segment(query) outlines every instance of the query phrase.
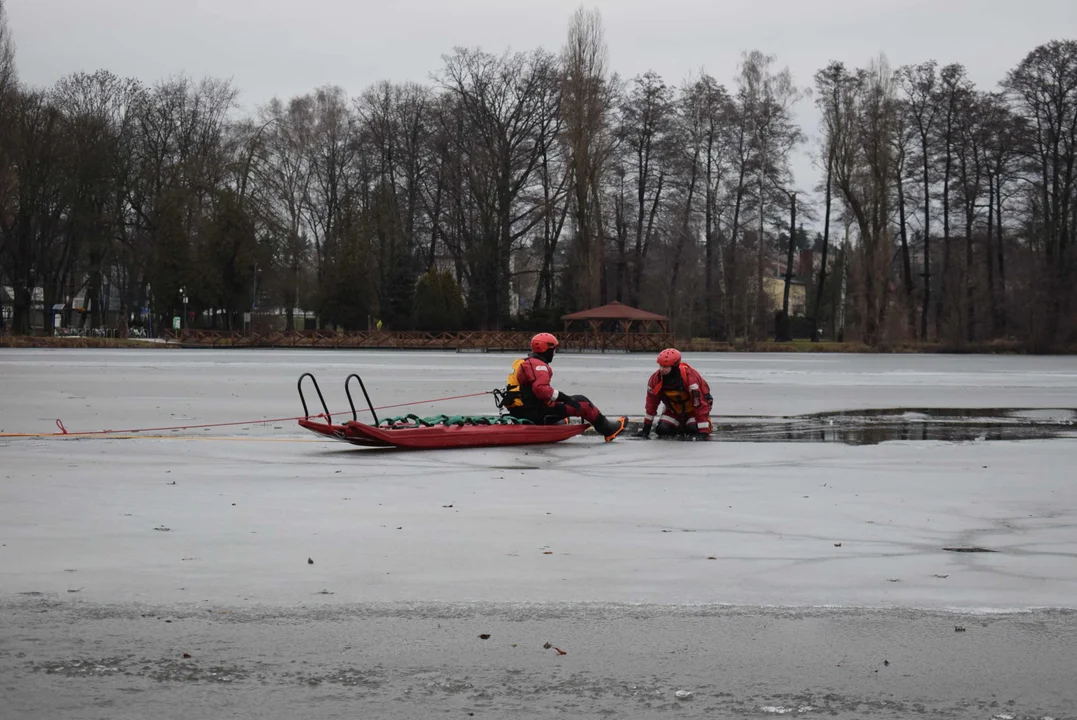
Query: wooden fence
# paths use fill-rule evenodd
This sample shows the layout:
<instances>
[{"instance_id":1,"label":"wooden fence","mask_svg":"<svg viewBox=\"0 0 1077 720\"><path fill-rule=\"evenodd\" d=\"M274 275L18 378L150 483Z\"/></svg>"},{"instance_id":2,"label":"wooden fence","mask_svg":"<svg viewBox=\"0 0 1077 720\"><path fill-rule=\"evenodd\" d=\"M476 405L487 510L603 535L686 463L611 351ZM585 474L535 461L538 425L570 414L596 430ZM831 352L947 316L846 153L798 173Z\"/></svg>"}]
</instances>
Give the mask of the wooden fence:
<instances>
[{"instance_id":1,"label":"wooden fence","mask_svg":"<svg viewBox=\"0 0 1077 720\"><path fill-rule=\"evenodd\" d=\"M534 333L529 331L470 331L454 333L440 332L390 332L378 331L345 333L332 331L252 332L187 329L163 334L164 338L177 341L185 347L264 348L376 349L473 351L478 352L499 351L520 352L526 350ZM563 352L586 351L611 352L656 352L673 344L672 335L664 333L623 333L563 332L557 334Z\"/></svg>"}]
</instances>

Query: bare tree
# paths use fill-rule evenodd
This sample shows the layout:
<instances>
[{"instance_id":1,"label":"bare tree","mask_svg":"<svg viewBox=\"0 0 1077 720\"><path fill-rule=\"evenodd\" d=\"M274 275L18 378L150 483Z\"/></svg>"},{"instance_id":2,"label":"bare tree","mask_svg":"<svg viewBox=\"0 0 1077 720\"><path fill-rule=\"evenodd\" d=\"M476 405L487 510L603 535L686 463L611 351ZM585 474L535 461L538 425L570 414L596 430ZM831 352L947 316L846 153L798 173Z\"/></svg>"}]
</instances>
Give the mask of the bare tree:
<instances>
[{"instance_id":1,"label":"bare tree","mask_svg":"<svg viewBox=\"0 0 1077 720\"><path fill-rule=\"evenodd\" d=\"M744 325L740 310L747 307L748 288L742 281L738 250L744 235L745 218L750 202L748 186L753 167L757 161L757 149L750 131L743 94L739 89L731 107L732 119L729 146L731 168L724 193L729 200L731 216L728 233L728 245L727 260L724 264L725 274L726 319L731 337L736 337L739 329L743 329Z\"/></svg>"},{"instance_id":2,"label":"bare tree","mask_svg":"<svg viewBox=\"0 0 1077 720\"><path fill-rule=\"evenodd\" d=\"M470 198L469 179L469 164L473 148L471 143L472 133L464 107L451 93L441 93L435 99L432 113L434 126L430 150L434 167L428 177L424 190L424 205L432 228L428 256L428 266L437 263L439 246L452 264L457 282L466 285L469 280L469 271L465 253L472 243L470 239L479 235L477 214Z\"/></svg>"},{"instance_id":3,"label":"bare tree","mask_svg":"<svg viewBox=\"0 0 1077 720\"><path fill-rule=\"evenodd\" d=\"M343 89L337 86L318 88L310 100L310 118L309 141L306 147L310 176L307 199L304 205L306 225L312 239L318 280L320 284L326 270L328 258L334 251L333 245L337 238L335 232L353 190L354 175L353 171L359 148L356 132L356 117L351 111Z\"/></svg>"},{"instance_id":4,"label":"bare tree","mask_svg":"<svg viewBox=\"0 0 1077 720\"><path fill-rule=\"evenodd\" d=\"M1077 243L1077 175L1077 41L1050 41L1034 49L1006 77L1004 85L1018 113L1026 118L1032 131L1029 158L1029 169L1038 218L1036 238L1044 250L1047 280L1046 319L1041 338L1044 344L1058 342L1063 317L1067 316L1072 298L1071 282L1074 260L1073 248Z\"/></svg>"},{"instance_id":5,"label":"bare tree","mask_svg":"<svg viewBox=\"0 0 1077 720\"><path fill-rule=\"evenodd\" d=\"M853 118L850 117L851 105L847 97L849 86L853 81L841 63L834 62L816 73L815 81L818 94L815 102L821 111L822 146L826 161L824 185L824 224L820 270L813 315L814 325L812 339L814 343L820 339L821 317L821 307L826 285L830 239L830 227L833 192L833 178L835 164L839 151L847 152L846 144L849 140Z\"/></svg>"},{"instance_id":6,"label":"bare tree","mask_svg":"<svg viewBox=\"0 0 1077 720\"><path fill-rule=\"evenodd\" d=\"M9 165L18 169L7 189L10 194L6 213L0 215L0 262L13 288L13 331L17 334L29 334L33 291L40 286L47 290L45 303L55 302L60 279L70 260L63 233L63 221L66 209L64 191L64 152L69 146L65 136L62 116L46 94L40 91L14 94L13 106L8 111L9 133L3 151Z\"/></svg>"},{"instance_id":7,"label":"bare tree","mask_svg":"<svg viewBox=\"0 0 1077 720\"><path fill-rule=\"evenodd\" d=\"M567 40L561 52L562 75L561 106L564 119L564 138L569 166L575 230L573 256L576 267L574 292L576 304L586 307L595 305L604 300L605 239L603 230L600 185L614 145L609 126L609 115L615 94L616 78L610 77L607 67L607 50L600 12L595 10L588 11L580 7L570 22Z\"/></svg>"},{"instance_id":8,"label":"bare tree","mask_svg":"<svg viewBox=\"0 0 1077 720\"><path fill-rule=\"evenodd\" d=\"M11 152L15 139L13 116L11 111L15 105L17 78L14 57L14 47L4 7L4 0L0 0L0 218L10 215L13 210L15 194L14 189L17 184L17 169ZM5 280L5 234L0 232L0 284ZM0 301L0 331L5 328L5 315Z\"/></svg>"},{"instance_id":9,"label":"bare tree","mask_svg":"<svg viewBox=\"0 0 1077 720\"><path fill-rule=\"evenodd\" d=\"M414 280L420 267L418 230L425 222L422 212L422 192L430 164L429 149L431 92L427 88L413 84L395 85L381 82L365 92L357 102L361 136L366 152L371 155L373 204L370 208L378 266L379 306L382 318L388 321L390 327L400 327L408 322L412 313L411 303Z\"/></svg>"},{"instance_id":10,"label":"bare tree","mask_svg":"<svg viewBox=\"0 0 1077 720\"><path fill-rule=\"evenodd\" d=\"M498 328L509 312L508 302L512 252L515 244L528 235L544 218L546 207L526 193L534 179L544 148L535 140L548 114L547 107L555 96L549 91L558 80L552 56L542 52L496 56L477 51L458 49L454 55L447 57L439 81L457 102L471 132L467 144L470 155L466 173L470 196L480 220L469 257L469 291L482 325L487 328Z\"/></svg>"},{"instance_id":11,"label":"bare tree","mask_svg":"<svg viewBox=\"0 0 1077 720\"><path fill-rule=\"evenodd\" d=\"M264 146L253 169L254 181L258 189L260 212L270 238L271 266L266 268L264 289L274 300L285 307L287 332L295 329L294 310L299 304L301 281L311 247L305 225L312 178L309 146L313 121L311 96L302 96L290 100L287 105L276 98L260 111L259 121L265 137Z\"/></svg>"},{"instance_id":12,"label":"bare tree","mask_svg":"<svg viewBox=\"0 0 1077 720\"><path fill-rule=\"evenodd\" d=\"M895 176L892 138L894 133L896 113L894 76L883 58L850 77L842 77L836 72L839 81L845 89L839 96L840 106L833 111L843 118L844 137L838 139L837 145L834 179L857 226L859 233L864 303L864 339L870 345L878 344L887 301L891 247L891 191Z\"/></svg>"},{"instance_id":13,"label":"bare tree","mask_svg":"<svg viewBox=\"0 0 1077 720\"><path fill-rule=\"evenodd\" d=\"M924 250L923 293L919 335L922 341L927 341L928 319L931 306L931 192L932 148L939 108L936 98L938 82L935 60L913 66L904 66L897 72L906 98L903 107L909 118L909 123L919 141L918 150L921 170Z\"/></svg>"},{"instance_id":14,"label":"bare tree","mask_svg":"<svg viewBox=\"0 0 1077 720\"><path fill-rule=\"evenodd\" d=\"M555 84L547 88L553 97L551 102L542 104L543 113L537 129L536 141L540 149L539 180L541 191L541 201L544 208L539 248L541 266L537 280L533 308L550 308L554 302L555 257L570 208L569 182L571 178L571 170L565 154L565 144L561 141L564 130L564 116L561 105L563 84Z\"/></svg>"},{"instance_id":15,"label":"bare tree","mask_svg":"<svg viewBox=\"0 0 1077 720\"><path fill-rule=\"evenodd\" d=\"M719 318L725 293L723 279L723 219L728 206L723 200L722 193L733 164L731 153L736 115L734 104L725 87L718 84L711 75L704 74L686 89L682 102L692 121L690 125L693 158L702 164L704 177L704 238L705 246L704 269L704 307L708 337L725 337L727 320Z\"/></svg>"},{"instance_id":16,"label":"bare tree","mask_svg":"<svg viewBox=\"0 0 1077 720\"><path fill-rule=\"evenodd\" d=\"M670 171L673 124L673 91L652 71L636 77L620 109L621 125L619 132L626 157L624 161L634 185L634 239L629 262L631 273L628 289L629 305L639 305L643 282L643 276L667 177ZM618 267L622 267L626 262L619 258Z\"/></svg>"},{"instance_id":17,"label":"bare tree","mask_svg":"<svg viewBox=\"0 0 1077 720\"><path fill-rule=\"evenodd\" d=\"M894 165L894 181L897 193L898 225L898 235L900 240L902 273L908 332L914 337L916 336L916 302L909 239L907 209L906 182L916 176L910 177L908 160L910 144L914 143L916 131L909 121L909 113L905 100L897 99L895 103L894 129L891 141L893 145ZM899 71L895 76L900 83L901 75Z\"/></svg>"},{"instance_id":18,"label":"bare tree","mask_svg":"<svg viewBox=\"0 0 1077 720\"><path fill-rule=\"evenodd\" d=\"M985 111L986 99L979 93L973 91L962 96L958 116L955 149L957 168L957 197L961 204L965 223L965 265L964 272L965 338L970 342L976 340L976 304L975 297L976 283L973 265L974 239L981 210L987 171L986 151L987 133Z\"/></svg>"},{"instance_id":19,"label":"bare tree","mask_svg":"<svg viewBox=\"0 0 1077 720\"><path fill-rule=\"evenodd\" d=\"M0 0L0 98L5 97L6 93L14 89L17 81L17 75L15 63L15 47L7 21L6 12L4 6L4 0Z\"/></svg>"},{"instance_id":20,"label":"bare tree","mask_svg":"<svg viewBox=\"0 0 1077 720\"><path fill-rule=\"evenodd\" d=\"M678 202L673 209L670 249L671 255L669 277L665 301L666 312L674 321L675 328L680 315L678 294L686 294L689 299L687 310L691 311L697 303L690 301L698 295L694 292L684 293L681 286L684 282L685 258L694 256L696 232L698 228L695 222L697 197L700 180L704 175L702 162L707 150L708 120L706 107L697 101L689 91L682 91L676 101L675 130L672 139L678 148L672 154L674 195Z\"/></svg>"},{"instance_id":21,"label":"bare tree","mask_svg":"<svg viewBox=\"0 0 1077 720\"><path fill-rule=\"evenodd\" d=\"M90 311L86 318L92 328L102 327L104 321L105 287L109 278L106 271L114 262L119 243L125 236L124 227L125 218L124 205L117 203L116 188L121 185L125 164L123 138L135 121L136 110L145 90L136 80L122 79L106 71L99 71L91 75L80 73L63 78L53 90L53 100L62 111L71 143L68 159L68 202L70 206L67 216L66 231L74 253L83 261L79 268L86 273L86 285L78 287L67 283L69 297L84 288ZM122 300L127 302L132 278L125 275L119 277Z\"/></svg>"},{"instance_id":22,"label":"bare tree","mask_svg":"<svg viewBox=\"0 0 1077 720\"><path fill-rule=\"evenodd\" d=\"M749 142L755 153L752 171L757 204L758 228L757 262L755 284L755 310L748 319L749 336L755 337L767 313L764 279L768 256L768 245L765 239L768 221L783 226L786 199L791 192L792 176L789 162L792 151L805 137L794 121L793 107L807 92L796 86L789 68L773 71L775 56L753 51L744 54L739 77L738 97L742 106L743 120L747 123Z\"/></svg>"},{"instance_id":23,"label":"bare tree","mask_svg":"<svg viewBox=\"0 0 1077 720\"><path fill-rule=\"evenodd\" d=\"M1006 198L1013 195L1017 177L1017 163L1020 157L1021 143L1027 136L1027 127L1021 118L1012 113L1003 95L996 93L985 97L985 113L986 145L985 150L987 167L988 195L985 261L994 337L1002 337L1007 331L1007 309L1005 239L1003 229L1003 209Z\"/></svg>"},{"instance_id":24,"label":"bare tree","mask_svg":"<svg viewBox=\"0 0 1077 720\"><path fill-rule=\"evenodd\" d=\"M935 101L939 105L938 113L939 122L936 128L936 141L939 151L940 173L943 186L941 195L943 222L943 266L936 310L936 321L937 335L941 338L943 334L943 327L952 310L953 302L951 295L954 282L952 269L951 225L952 182L954 178L955 147L957 143L959 116L964 99L971 90L971 86L966 76L965 68L959 64L951 64L941 68L939 86Z\"/></svg>"},{"instance_id":25,"label":"bare tree","mask_svg":"<svg viewBox=\"0 0 1077 720\"><path fill-rule=\"evenodd\" d=\"M213 210L216 199L231 177L232 161L228 144L229 113L234 109L238 91L228 82L207 78L196 83L182 76L165 80L136 97L130 131L123 140L127 154L123 194L132 216L130 255L146 266L141 282L153 287L150 303L159 320L182 314L184 295L190 299L190 310L196 314L209 307L212 301L201 279L208 276L198 264L198 251L208 243L200 234Z\"/></svg>"}]
</instances>

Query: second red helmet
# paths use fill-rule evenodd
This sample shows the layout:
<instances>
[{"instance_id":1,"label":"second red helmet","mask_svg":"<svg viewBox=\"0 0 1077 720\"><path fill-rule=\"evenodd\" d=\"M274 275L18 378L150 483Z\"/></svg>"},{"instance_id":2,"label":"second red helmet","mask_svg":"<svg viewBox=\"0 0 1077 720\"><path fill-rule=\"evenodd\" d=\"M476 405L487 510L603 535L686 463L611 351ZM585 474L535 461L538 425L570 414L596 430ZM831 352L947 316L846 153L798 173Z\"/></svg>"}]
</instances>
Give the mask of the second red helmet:
<instances>
[{"instance_id":1,"label":"second red helmet","mask_svg":"<svg viewBox=\"0 0 1077 720\"><path fill-rule=\"evenodd\" d=\"M659 353L657 359L658 365L666 367L673 367L681 361L681 353L677 350L673 348L667 348Z\"/></svg>"},{"instance_id":2,"label":"second red helmet","mask_svg":"<svg viewBox=\"0 0 1077 720\"><path fill-rule=\"evenodd\" d=\"M531 350L535 353L543 353L552 348L556 348L559 344L557 339L552 333L541 333L532 337L531 342Z\"/></svg>"}]
</instances>

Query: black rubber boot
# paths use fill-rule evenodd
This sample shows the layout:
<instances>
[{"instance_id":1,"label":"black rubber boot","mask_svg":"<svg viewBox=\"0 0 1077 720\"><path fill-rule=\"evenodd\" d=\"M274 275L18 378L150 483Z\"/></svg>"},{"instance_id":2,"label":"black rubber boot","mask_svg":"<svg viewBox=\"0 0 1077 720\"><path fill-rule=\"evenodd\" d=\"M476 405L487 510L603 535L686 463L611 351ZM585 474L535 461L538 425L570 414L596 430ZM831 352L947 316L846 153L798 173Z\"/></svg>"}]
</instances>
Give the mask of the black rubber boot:
<instances>
[{"instance_id":1,"label":"black rubber boot","mask_svg":"<svg viewBox=\"0 0 1077 720\"><path fill-rule=\"evenodd\" d=\"M598 432L602 434L607 442L611 441L619 434L623 431L626 425L627 417L621 417L616 420L611 420L605 416L600 414L592 425Z\"/></svg>"}]
</instances>

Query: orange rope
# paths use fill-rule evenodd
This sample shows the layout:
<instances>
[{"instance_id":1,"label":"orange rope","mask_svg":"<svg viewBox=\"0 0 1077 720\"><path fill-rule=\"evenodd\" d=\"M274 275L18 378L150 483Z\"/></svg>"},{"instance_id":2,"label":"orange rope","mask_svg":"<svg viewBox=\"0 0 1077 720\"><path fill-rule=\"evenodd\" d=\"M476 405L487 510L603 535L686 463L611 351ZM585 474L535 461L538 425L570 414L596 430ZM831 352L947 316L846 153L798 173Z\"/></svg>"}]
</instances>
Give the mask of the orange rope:
<instances>
[{"instance_id":1,"label":"orange rope","mask_svg":"<svg viewBox=\"0 0 1077 720\"><path fill-rule=\"evenodd\" d=\"M145 432L158 432L262 424L330 417L323 413L312 415L216 423L116 430L111 429L91 431L69 432L60 419L55 420L60 432L48 433L0 433L0 438L54 437L63 436L95 436L121 434L127 435ZM381 410L475 397L490 394L490 390L476 393L388 405L374 408L374 410ZM370 412L369 408L357 409L357 412Z\"/></svg>"}]
</instances>

